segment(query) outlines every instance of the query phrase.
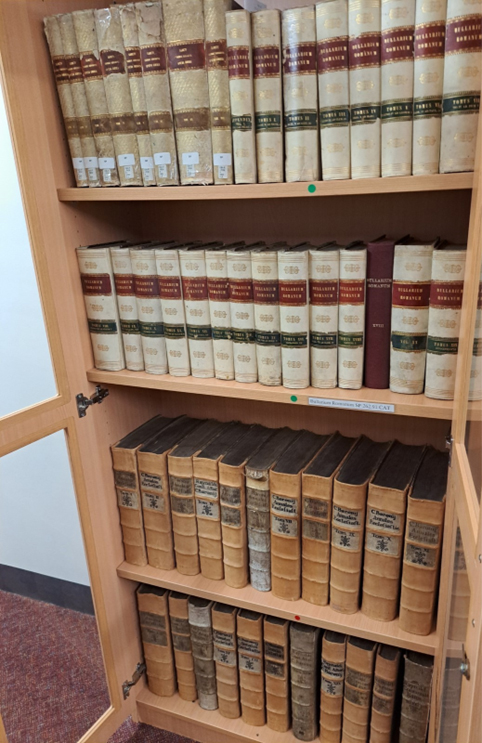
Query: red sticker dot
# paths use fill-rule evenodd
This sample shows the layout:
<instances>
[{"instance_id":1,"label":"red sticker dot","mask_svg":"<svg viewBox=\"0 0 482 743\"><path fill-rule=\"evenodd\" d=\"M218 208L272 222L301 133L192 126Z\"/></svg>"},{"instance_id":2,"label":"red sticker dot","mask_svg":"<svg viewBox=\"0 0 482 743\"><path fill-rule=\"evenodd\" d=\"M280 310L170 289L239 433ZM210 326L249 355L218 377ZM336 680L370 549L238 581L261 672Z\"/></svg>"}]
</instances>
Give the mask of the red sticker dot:
<instances>
[{"instance_id":1,"label":"red sticker dot","mask_svg":"<svg viewBox=\"0 0 482 743\"><path fill-rule=\"evenodd\" d=\"M293 617L296 618L294 619L298 621L300 620L300 616L295 615L297 616Z\"/></svg>"}]
</instances>

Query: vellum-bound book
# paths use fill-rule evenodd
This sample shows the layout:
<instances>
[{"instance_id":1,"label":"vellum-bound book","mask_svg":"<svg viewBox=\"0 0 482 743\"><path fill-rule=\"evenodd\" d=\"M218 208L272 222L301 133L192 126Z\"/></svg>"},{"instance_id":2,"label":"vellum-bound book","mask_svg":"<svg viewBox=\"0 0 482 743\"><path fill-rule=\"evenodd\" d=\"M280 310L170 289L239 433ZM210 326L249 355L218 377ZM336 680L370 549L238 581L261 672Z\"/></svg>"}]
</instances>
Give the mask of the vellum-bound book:
<instances>
[{"instance_id":1,"label":"vellum-bound book","mask_svg":"<svg viewBox=\"0 0 482 743\"><path fill-rule=\"evenodd\" d=\"M320 124L322 176L324 180L350 179L350 118L348 28L348 0L324 0L316 4L316 17L318 72L319 118Z\"/></svg>"},{"instance_id":2,"label":"vellum-bound book","mask_svg":"<svg viewBox=\"0 0 482 743\"><path fill-rule=\"evenodd\" d=\"M400 743L425 743L428 729L434 660L432 657L408 650L404 658L404 668L401 711L399 738Z\"/></svg>"},{"instance_id":3,"label":"vellum-bound book","mask_svg":"<svg viewBox=\"0 0 482 743\"><path fill-rule=\"evenodd\" d=\"M320 629L302 624L290 622L290 660L291 684L292 731L295 738L304 741L313 741L318 731L318 721L317 702L319 695L319 651Z\"/></svg>"},{"instance_id":4,"label":"vellum-bound book","mask_svg":"<svg viewBox=\"0 0 482 743\"><path fill-rule=\"evenodd\" d=\"M278 266L278 248L274 246L251 251L255 327L256 351L257 360L258 382L270 386L281 386L281 351L280 328L279 291Z\"/></svg>"},{"instance_id":5,"label":"vellum-bound book","mask_svg":"<svg viewBox=\"0 0 482 743\"><path fill-rule=\"evenodd\" d=\"M212 609L212 618L214 653L214 657L216 672L216 682L219 711L222 716L231 719L239 718L241 714L238 674L236 626L237 608L216 602Z\"/></svg>"},{"instance_id":6,"label":"vellum-bound book","mask_svg":"<svg viewBox=\"0 0 482 743\"><path fill-rule=\"evenodd\" d=\"M366 277L367 254L366 247L361 243L354 244L340 250L339 310L338 337L338 386L345 389L361 389L363 378L364 356Z\"/></svg>"},{"instance_id":7,"label":"vellum-bound book","mask_svg":"<svg viewBox=\"0 0 482 743\"><path fill-rule=\"evenodd\" d=\"M318 106L315 10L314 6L289 9L282 12L283 85L285 145L285 176L287 182L308 181L317 181L320 175L319 157Z\"/></svg>"},{"instance_id":8,"label":"vellum-bound book","mask_svg":"<svg viewBox=\"0 0 482 743\"><path fill-rule=\"evenodd\" d=\"M110 248L112 266L114 277L120 321L126 365L127 369L133 371L144 371L144 362L140 332L138 313L129 247L118 246Z\"/></svg>"},{"instance_id":9,"label":"vellum-bound book","mask_svg":"<svg viewBox=\"0 0 482 743\"><path fill-rule=\"evenodd\" d=\"M309 301L311 386L318 388L333 388L337 386L338 372L337 364L338 350L338 308L340 247L334 242L309 251Z\"/></svg>"},{"instance_id":10,"label":"vellum-bound book","mask_svg":"<svg viewBox=\"0 0 482 743\"><path fill-rule=\"evenodd\" d=\"M147 671L147 678L149 690L159 696L171 696L175 693L177 685L170 629L168 606L168 593L166 589L152 586L140 585L136 592L143 651Z\"/></svg>"},{"instance_id":11,"label":"vellum-bound book","mask_svg":"<svg viewBox=\"0 0 482 743\"><path fill-rule=\"evenodd\" d=\"M168 374L168 366L164 331L162 309L157 271L155 249L156 243L145 248L141 246L130 250L131 263L134 277L134 285L140 325L141 340L146 372L154 374Z\"/></svg>"},{"instance_id":12,"label":"vellum-bound book","mask_svg":"<svg viewBox=\"0 0 482 743\"><path fill-rule=\"evenodd\" d=\"M194 668L199 701L199 706L206 710L214 710L218 708L216 685L216 671L214 659L214 651L211 613L213 602L202 598L191 596L188 602L188 610Z\"/></svg>"},{"instance_id":13,"label":"vellum-bound book","mask_svg":"<svg viewBox=\"0 0 482 743\"><path fill-rule=\"evenodd\" d=\"M186 701L195 701L197 697L196 682L192 650L191 637L188 614L188 602L189 598L186 594L170 591L168 599L170 624L176 671L178 691L180 698Z\"/></svg>"},{"instance_id":14,"label":"vellum-bound book","mask_svg":"<svg viewBox=\"0 0 482 743\"><path fill-rule=\"evenodd\" d=\"M372 693L374 667L377 648L376 642L355 637L350 637L347 642L343 712L343 722L342 743L357 743L368 740Z\"/></svg>"},{"instance_id":15,"label":"vellum-bound book","mask_svg":"<svg viewBox=\"0 0 482 743\"><path fill-rule=\"evenodd\" d=\"M362 436L345 460L334 481L331 546L330 585L330 605L337 611L350 614L356 612L359 607L359 596L362 574L364 526L368 486L391 446L391 443L379 443Z\"/></svg>"},{"instance_id":16,"label":"vellum-bound book","mask_svg":"<svg viewBox=\"0 0 482 743\"><path fill-rule=\"evenodd\" d=\"M214 363L212 334L206 272L205 253L202 249L184 249L179 251L179 256L187 333L189 344L190 363L192 377L209 378L214 376Z\"/></svg>"},{"instance_id":17,"label":"vellum-bound book","mask_svg":"<svg viewBox=\"0 0 482 743\"><path fill-rule=\"evenodd\" d=\"M292 389L308 388L310 380L310 363L308 338L309 330L308 285L308 246L304 247L280 250L278 256L279 297L281 342L282 376L283 386Z\"/></svg>"},{"instance_id":18,"label":"vellum-bound book","mask_svg":"<svg viewBox=\"0 0 482 743\"><path fill-rule=\"evenodd\" d=\"M400 663L401 651L397 648L381 644L378 648L375 663L370 729L370 743L391 743L399 667Z\"/></svg>"},{"instance_id":19,"label":"vellum-bound book","mask_svg":"<svg viewBox=\"0 0 482 743\"><path fill-rule=\"evenodd\" d=\"M340 743L341 740L345 669L346 641L346 636L333 631L325 631L322 640L321 675L320 716L320 743Z\"/></svg>"},{"instance_id":20,"label":"vellum-bound book","mask_svg":"<svg viewBox=\"0 0 482 743\"><path fill-rule=\"evenodd\" d=\"M249 610L241 609L237 616L237 639L240 693L242 716L243 721L249 725L260 726L265 725L265 697L263 653L263 615Z\"/></svg>"},{"instance_id":21,"label":"vellum-bound book","mask_svg":"<svg viewBox=\"0 0 482 743\"><path fill-rule=\"evenodd\" d=\"M267 723L268 727L278 732L285 732L289 730L290 724L290 694L289 671L289 621L275 617L264 616L264 661Z\"/></svg>"},{"instance_id":22,"label":"vellum-bound book","mask_svg":"<svg viewBox=\"0 0 482 743\"><path fill-rule=\"evenodd\" d=\"M217 379L234 380L235 376L234 369L234 354L232 336L230 294L227 267L227 258L225 250L206 250L205 258L210 317L212 330L215 375Z\"/></svg>"},{"instance_id":23,"label":"vellum-bound book","mask_svg":"<svg viewBox=\"0 0 482 743\"><path fill-rule=\"evenodd\" d=\"M471 370L469 392L469 401L477 401L482 399L482 272L481 272L476 312Z\"/></svg>"},{"instance_id":24,"label":"vellum-bound book","mask_svg":"<svg viewBox=\"0 0 482 743\"><path fill-rule=\"evenodd\" d=\"M244 246L226 251L227 265L227 273L229 281L230 306L235 379L237 382L252 383L258 380L255 335L255 326L252 272L250 247Z\"/></svg>"},{"instance_id":25,"label":"vellum-bound book","mask_svg":"<svg viewBox=\"0 0 482 743\"><path fill-rule=\"evenodd\" d=\"M159 290L163 321L163 325L169 374L177 377L190 375L190 362L181 279L181 274L178 249L174 246L155 250L156 267L159 280Z\"/></svg>"}]
</instances>

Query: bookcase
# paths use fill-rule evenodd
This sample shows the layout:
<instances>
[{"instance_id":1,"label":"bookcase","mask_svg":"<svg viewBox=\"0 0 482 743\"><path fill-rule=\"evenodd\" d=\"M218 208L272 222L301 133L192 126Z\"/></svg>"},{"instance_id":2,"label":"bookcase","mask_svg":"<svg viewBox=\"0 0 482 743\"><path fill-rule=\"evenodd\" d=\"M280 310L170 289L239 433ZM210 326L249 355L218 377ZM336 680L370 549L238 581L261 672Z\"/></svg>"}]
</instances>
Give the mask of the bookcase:
<instances>
[{"instance_id":1,"label":"bookcase","mask_svg":"<svg viewBox=\"0 0 482 743\"><path fill-rule=\"evenodd\" d=\"M159 698L149 692L143 677L124 695L123 684L131 679L142 656L135 600L136 585L143 582L219 601L433 655L435 659L429 742L475 743L481 739L482 524L480 511L481 403L467 403L482 252L482 200L480 174L482 147L478 147L475 173L366 180L243 186L75 189L42 23L43 16L89 7L104 7L102 0L0 0L0 48L3 81L33 253L48 332L58 392L55 397L0 420L0 457L61 429L66 432L111 702L110 708L82 738L83 743L106 741L127 716L208 743L257 740L263 743L293 743L295 737L224 718L178 698ZM365 434L379 441L396 438L405 443L452 447L436 630L424 638L400 631L397 620L383 624L358 613L345 615L301 601L291 602L257 592L250 586L238 590L205 578L132 566L124 562L109 446L155 413L258 422L271 427L290 426L325 433L337 430L349 436ZM455 402L395 394L387 390L324 390L322 396L335 404L352 403L351 409L318 406L309 399L321 394L309 388L297 391L209 379L177 378L124 371L115 373L95 371L74 247L117 239L170 239L300 241L330 236L342 242L357 238L368 239L385 232L392 235L443 236L454 242L469 242ZM454 567L457 525L470 587L470 604L464 643L450 638L450 622L457 582ZM449 694L447 661L455 659L462 675L458 737L448 737L444 699ZM109 389L108 397L79 418L76 397L93 395L96 385Z\"/></svg>"}]
</instances>

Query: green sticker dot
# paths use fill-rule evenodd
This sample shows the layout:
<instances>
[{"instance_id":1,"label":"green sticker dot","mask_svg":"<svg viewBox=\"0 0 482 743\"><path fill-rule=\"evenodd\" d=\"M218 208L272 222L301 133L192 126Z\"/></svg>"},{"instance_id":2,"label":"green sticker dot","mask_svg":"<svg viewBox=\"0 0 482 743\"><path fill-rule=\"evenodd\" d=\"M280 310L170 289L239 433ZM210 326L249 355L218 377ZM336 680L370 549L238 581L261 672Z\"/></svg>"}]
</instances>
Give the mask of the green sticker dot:
<instances>
[{"instance_id":1,"label":"green sticker dot","mask_svg":"<svg viewBox=\"0 0 482 743\"><path fill-rule=\"evenodd\" d=\"M316 189L316 186L314 184L310 184L308 187L308 192L311 193L315 193Z\"/></svg>"},{"instance_id":2,"label":"green sticker dot","mask_svg":"<svg viewBox=\"0 0 482 743\"><path fill-rule=\"evenodd\" d=\"M297 402L297 396L293 395L292 394L291 398L290 398L292 402Z\"/></svg>"}]
</instances>

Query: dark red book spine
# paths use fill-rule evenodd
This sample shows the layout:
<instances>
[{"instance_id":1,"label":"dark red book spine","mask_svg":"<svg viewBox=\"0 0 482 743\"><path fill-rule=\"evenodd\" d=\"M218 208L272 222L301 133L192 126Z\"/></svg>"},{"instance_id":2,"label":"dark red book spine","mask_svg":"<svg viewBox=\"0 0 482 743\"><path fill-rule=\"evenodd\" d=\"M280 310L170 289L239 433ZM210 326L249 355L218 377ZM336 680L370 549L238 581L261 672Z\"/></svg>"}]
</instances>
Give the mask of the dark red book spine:
<instances>
[{"instance_id":1,"label":"dark red book spine","mask_svg":"<svg viewBox=\"0 0 482 743\"><path fill-rule=\"evenodd\" d=\"M389 387L391 313L394 250L394 240L381 240L367 244L366 320L365 351L365 386L369 388L384 389Z\"/></svg>"}]
</instances>

